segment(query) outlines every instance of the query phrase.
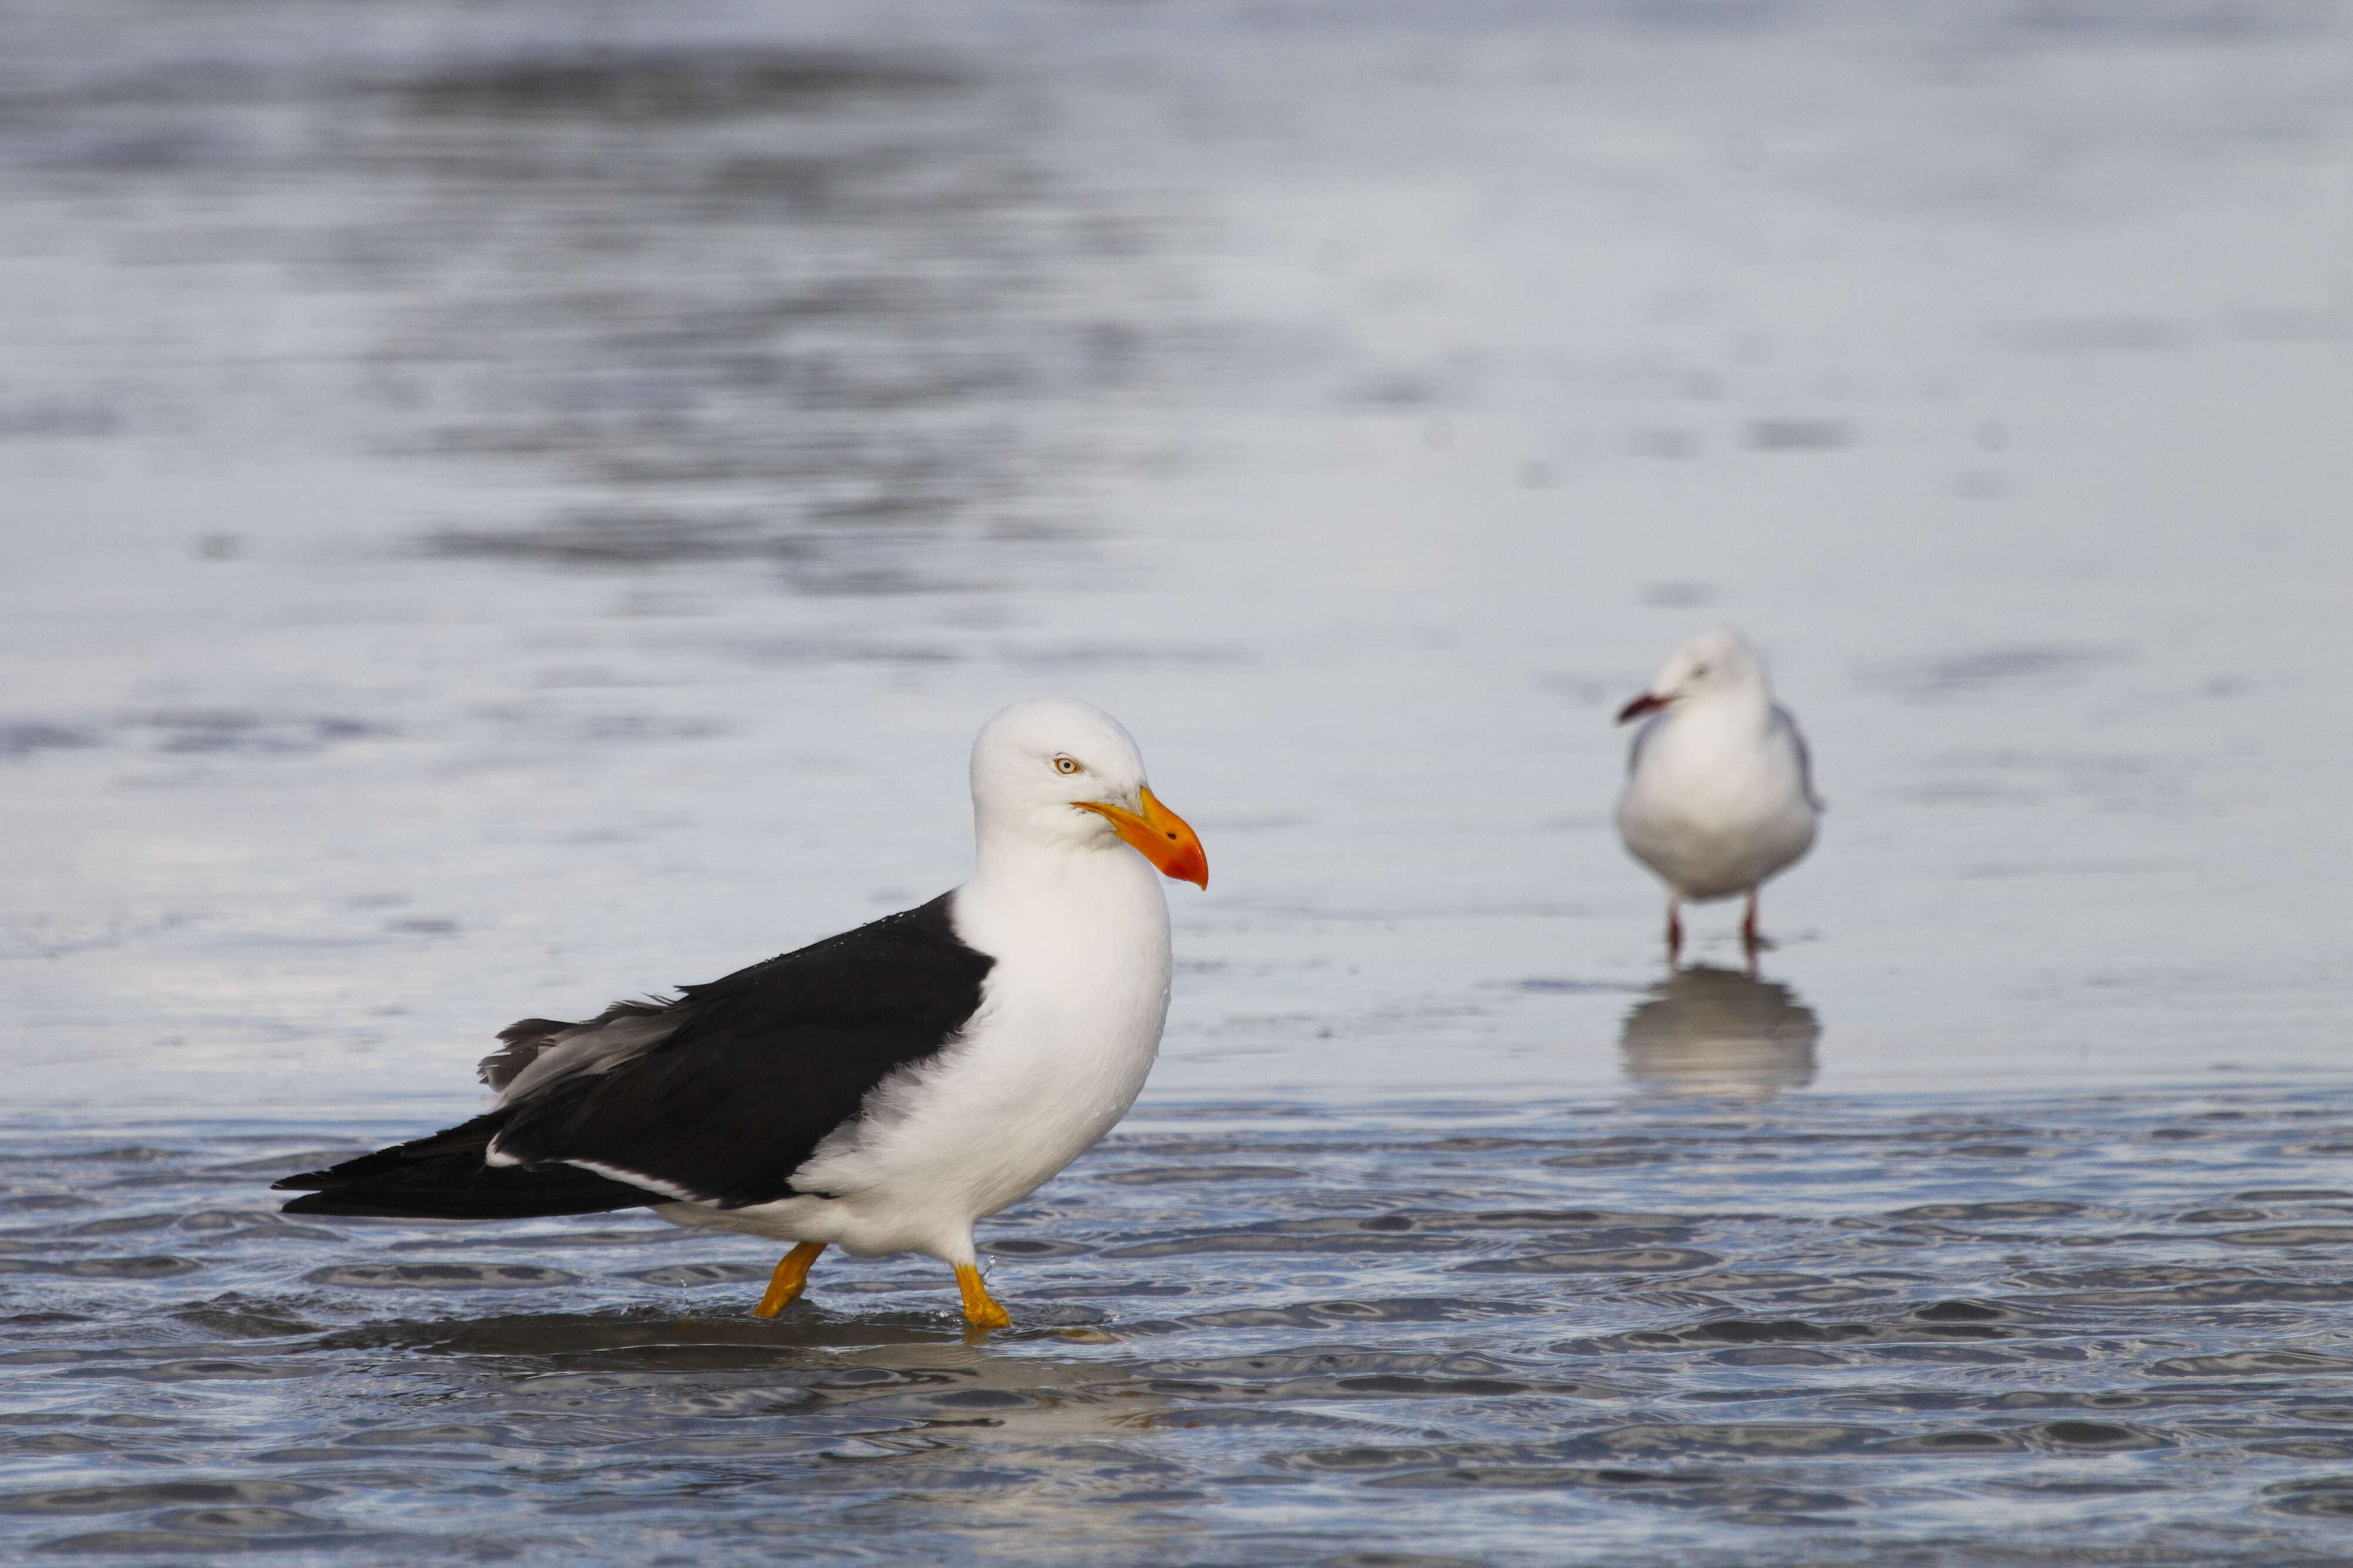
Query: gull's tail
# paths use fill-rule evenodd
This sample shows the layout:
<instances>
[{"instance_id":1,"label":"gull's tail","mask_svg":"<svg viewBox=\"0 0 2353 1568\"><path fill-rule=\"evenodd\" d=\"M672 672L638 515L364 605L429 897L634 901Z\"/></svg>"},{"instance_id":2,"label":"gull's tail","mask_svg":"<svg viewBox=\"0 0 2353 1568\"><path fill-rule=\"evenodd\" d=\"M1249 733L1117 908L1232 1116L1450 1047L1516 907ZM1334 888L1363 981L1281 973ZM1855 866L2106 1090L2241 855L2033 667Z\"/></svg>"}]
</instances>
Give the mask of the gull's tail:
<instances>
[{"instance_id":1,"label":"gull's tail","mask_svg":"<svg viewBox=\"0 0 2353 1568\"><path fill-rule=\"evenodd\" d=\"M496 1110L452 1129L350 1160L323 1170L290 1176L274 1184L274 1189L306 1193L282 1205L286 1213L363 1216L454 1218L521 1218L603 1212L672 1201L670 1197L565 1163L491 1166L486 1163L487 1149L511 1113Z\"/></svg>"}]
</instances>

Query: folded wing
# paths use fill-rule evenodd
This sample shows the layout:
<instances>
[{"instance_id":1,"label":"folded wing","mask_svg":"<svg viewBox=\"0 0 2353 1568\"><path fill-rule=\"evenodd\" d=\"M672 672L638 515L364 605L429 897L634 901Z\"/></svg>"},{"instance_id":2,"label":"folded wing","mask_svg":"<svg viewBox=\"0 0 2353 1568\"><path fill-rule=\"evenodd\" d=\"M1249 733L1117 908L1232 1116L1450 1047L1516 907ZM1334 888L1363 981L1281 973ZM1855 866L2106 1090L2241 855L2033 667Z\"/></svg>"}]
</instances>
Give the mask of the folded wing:
<instances>
[{"instance_id":1,"label":"folded wing","mask_svg":"<svg viewBox=\"0 0 2353 1568\"><path fill-rule=\"evenodd\" d=\"M965 945L953 931L951 895L704 984L686 986L676 1001L621 1004L586 1026L529 1019L502 1034L505 1047L484 1063L485 1079L504 1089L494 1110L454 1129L277 1184L311 1192L286 1205L290 1212L489 1217L583 1213L685 1199L733 1208L795 1195L791 1176L828 1134L857 1117L867 1095L891 1075L944 1050L977 1009L992 959Z\"/></svg>"}]
</instances>

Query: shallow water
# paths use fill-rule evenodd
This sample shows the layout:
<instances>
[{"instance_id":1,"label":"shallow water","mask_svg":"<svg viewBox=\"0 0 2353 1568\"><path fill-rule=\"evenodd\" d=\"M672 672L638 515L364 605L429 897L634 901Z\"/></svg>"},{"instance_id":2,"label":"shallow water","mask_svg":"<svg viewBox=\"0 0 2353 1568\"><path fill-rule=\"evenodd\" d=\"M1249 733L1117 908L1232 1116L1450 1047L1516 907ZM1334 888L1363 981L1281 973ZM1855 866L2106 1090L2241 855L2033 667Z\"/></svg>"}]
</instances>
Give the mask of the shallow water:
<instances>
[{"instance_id":1,"label":"shallow water","mask_svg":"<svg viewBox=\"0 0 2353 1568\"><path fill-rule=\"evenodd\" d=\"M9 1321L0 1538L58 1553L283 1549L304 1560L769 1561L784 1545L812 1559L1187 1563L1889 1561L2047 1563L2333 1561L2353 1498L2353 1361L2342 1333L2353 1190L2304 1184L2348 1153L2346 1095L2124 1094L1932 1109L1820 1095L1746 1105L1667 1100L1424 1102L1364 1117L1210 1105L1143 1115L1043 1195L992 1225L990 1274L1018 1327L976 1345L956 1331L946 1271L927 1262L821 1261L811 1295L773 1324L749 1317L768 1258L640 1216L507 1226L288 1221L260 1201L260 1179L396 1131L382 1122L299 1150L285 1132L163 1127L26 1132L5 1166Z\"/></svg>"},{"instance_id":2,"label":"shallow water","mask_svg":"<svg viewBox=\"0 0 2353 1568\"><path fill-rule=\"evenodd\" d=\"M2353 54L2337 11L2310 5L1964 5L1904 19L1835 5L885 6L247 5L20 5L0 23L0 460L10 500L0 594L0 1538L13 1549L339 1563L438 1556L1173 1563L2325 1561L2352 1491L2353 1353L2342 1328L2348 1125L2341 796L2353 374ZM275 1174L467 1114L492 1030L718 973L940 891L966 864L964 747L996 706L1052 689L1121 713L1212 857L1212 891L1173 890L1180 974L1161 1066L1121 1133L986 1233L1016 1331L967 1345L933 1265L827 1260L809 1303L771 1325L745 1315L773 1257L635 1217L475 1228L279 1220ZM1608 827L1622 742L1608 716L1689 629L1743 625L1808 729L1831 809L1816 854L1768 892L1763 977L1737 974L1725 910L1697 914L1698 969L1663 974L1656 894Z\"/></svg>"}]
</instances>

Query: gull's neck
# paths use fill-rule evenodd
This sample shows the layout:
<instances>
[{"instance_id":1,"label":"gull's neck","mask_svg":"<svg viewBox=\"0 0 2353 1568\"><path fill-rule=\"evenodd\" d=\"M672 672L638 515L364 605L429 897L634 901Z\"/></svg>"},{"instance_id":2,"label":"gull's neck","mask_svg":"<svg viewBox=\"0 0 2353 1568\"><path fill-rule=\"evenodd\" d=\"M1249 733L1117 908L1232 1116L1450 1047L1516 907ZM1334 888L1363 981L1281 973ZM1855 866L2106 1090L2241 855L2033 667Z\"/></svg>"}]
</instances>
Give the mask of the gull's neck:
<instances>
[{"instance_id":1,"label":"gull's neck","mask_svg":"<svg viewBox=\"0 0 2353 1568\"><path fill-rule=\"evenodd\" d=\"M1731 689L1719 689L1698 699L1688 699L1675 706L1680 715L1701 723L1729 728L1746 723L1768 724L1773 705L1769 689L1762 681Z\"/></svg>"},{"instance_id":2,"label":"gull's neck","mask_svg":"<svg viewBox=\"0 0 2353 1568\"><path fill-rule=\"evenodd\" d=\"M1124 844L1074 844L982 837L971 880L955 890L955 930L964 942L1000 959L1015 952L1075 952L1106 945L1159 957L1166 964L1170 906L1160 889L1160 873Z\"/></svg>"},{"instance_id":3,"label":"gull's neck","mask_svg":"<svg viewBox=\"0 0 2353 1568\"><path fill-rule=\"evenodd\" d=\"M957 908L977 918L988 911L1020 910L1026 924L1065 918L1078 922L1142 919L1166 923L1166 904L1157 872L1135 851L1112 838L1094 843L1049 839L1008 833L978 835L974 876L958 892Z\"/></svg>"}]
</instances>

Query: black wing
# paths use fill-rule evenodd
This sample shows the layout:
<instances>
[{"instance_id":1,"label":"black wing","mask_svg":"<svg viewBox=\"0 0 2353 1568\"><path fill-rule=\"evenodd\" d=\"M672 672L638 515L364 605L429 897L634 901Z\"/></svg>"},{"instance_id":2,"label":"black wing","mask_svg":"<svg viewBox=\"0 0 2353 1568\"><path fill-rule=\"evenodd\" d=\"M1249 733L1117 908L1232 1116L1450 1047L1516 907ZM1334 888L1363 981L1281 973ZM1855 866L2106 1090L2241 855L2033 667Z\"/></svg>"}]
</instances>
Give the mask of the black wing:
<instances>
[{"instance_id":1,"label":"black wing","mask_svg":"<svg viewBox=\"0 0 2353 1568\"><path fill-rule=\"evenodd\" d=\"M667 1201L682 1194L734 1208L795 1194L791 1175L829 1132L858 1115L865 1096L892 1072L938 1053L976 1011L992 961L955 936L949 896L698 986L668 1004L625 1004L604 1016L648 1037L643 1047L616 1052L582 1039L580 1069L541 1074L509 1103L462 1128L280 1184L322 1189L288 1207L308 1212L444 1214L452 1208L341 1207L338 1201L396 1202L417 1185L394 1177L421 1158L467 1160L484 1185L544 1180L549 1201L607 1208ZM525 1073L563 1026L531 1019L511 1030L493 1073ZM491 1140L521 1166L487 1166L481 1159ZM586 1207L553 1207L503 1212L577 1213ZM472 1139L470 1156L444 1141ZM589 1205L591 1180L608 1201Z\"/></svg>"}]
</instances>

